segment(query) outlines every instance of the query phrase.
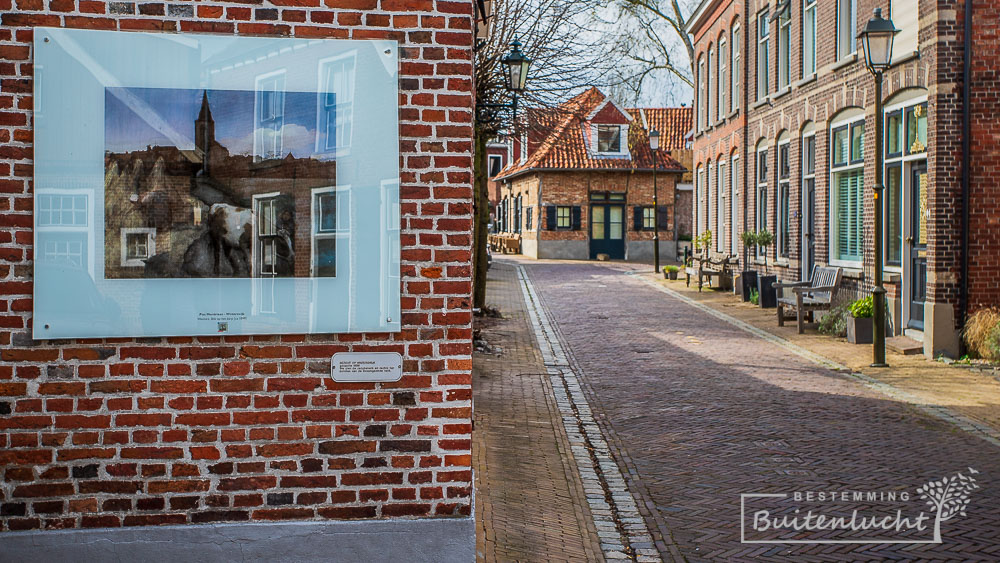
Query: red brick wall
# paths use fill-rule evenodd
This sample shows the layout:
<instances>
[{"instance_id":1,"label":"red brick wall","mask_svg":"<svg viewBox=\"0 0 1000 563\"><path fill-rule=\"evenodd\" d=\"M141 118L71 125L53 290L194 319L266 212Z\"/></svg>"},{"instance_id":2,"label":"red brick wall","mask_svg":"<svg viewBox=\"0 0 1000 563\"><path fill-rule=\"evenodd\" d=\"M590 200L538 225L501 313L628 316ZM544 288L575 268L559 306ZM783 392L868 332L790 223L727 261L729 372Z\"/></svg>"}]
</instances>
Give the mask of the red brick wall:
<instances>
[{"instance_id":1,"label":"red brick wall","mask_svg":"<svg viewBox=\"0 0 1000 563\"><path fill-rule=\"evenodd\" d=\"M289 519L324 519L470 515L471 502L471 313L470 309L472 94L472 0L293 0L179 4L57 0L0 0L0 385L0 529L9 530ZM59 341L33 341L30 336L32 300L32 27L38 25L101 29L204 32L309 37L399 40L401 48L400 105L402 290L403 328L398 334L167 338ZM329 377L331 354L341 351L394 351L404 354L404 378L397 384L334 384Z\"/></svg>"}]
</instances>

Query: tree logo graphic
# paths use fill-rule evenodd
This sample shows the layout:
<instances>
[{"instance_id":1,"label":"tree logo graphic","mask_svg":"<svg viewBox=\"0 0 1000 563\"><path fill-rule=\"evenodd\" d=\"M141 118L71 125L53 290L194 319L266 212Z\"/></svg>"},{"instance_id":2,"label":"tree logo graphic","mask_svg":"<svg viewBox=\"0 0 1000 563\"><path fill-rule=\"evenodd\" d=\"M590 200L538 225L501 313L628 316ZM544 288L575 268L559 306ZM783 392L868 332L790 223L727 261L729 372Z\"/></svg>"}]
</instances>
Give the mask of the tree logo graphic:
<instances>
[{"instance_id":1,"label":"tree logo graphic","mask_svg":"<svg viewBox=\"0 0 1000 563\"><path fill-rule=\"evenodd\" d=\"M936 481L931 481L916 489L917 494L935 511L934 543L941 543L941 522L948 521L957 515L966 516L965 510L970 500L970 495L973 490L980 488L973 476L980 473L971 467L968 470L968 476L960 472L950 477L946 477Z\"/></svg>"}]
</instances>

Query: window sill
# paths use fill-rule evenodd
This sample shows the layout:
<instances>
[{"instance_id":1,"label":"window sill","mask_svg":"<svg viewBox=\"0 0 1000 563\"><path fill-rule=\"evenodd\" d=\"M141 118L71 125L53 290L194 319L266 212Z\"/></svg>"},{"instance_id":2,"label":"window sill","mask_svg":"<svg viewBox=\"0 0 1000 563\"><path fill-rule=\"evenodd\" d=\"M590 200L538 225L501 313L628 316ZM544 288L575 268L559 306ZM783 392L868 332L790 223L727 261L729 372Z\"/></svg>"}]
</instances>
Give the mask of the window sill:
<instances>
[{"instance_id":1,"label":"window sill","mask_svg":"<svg viewBox=\"0 0 1000 563\"><path fill-rule=\"evenodd\" d=\"M920 54L919 51L913 51L901 55L896 58L891 62L890 67L894 67L920 58Z\"/></svg>"},{"instance_id":2,"label":"window sill","mask_svg":"<svg viewBox=\"0 0 1000 563\"><path fill-rule=\"evenodd\" d=\"M765 98L756 102L751 105L751 109L757 109L765 105L770 105L771 103L769 97L765 97Z\"/></svg>"},{"instance_id":3,"label":"window sill","mask_svg":"<svg viewBox=\"0 0 1000 563\"><path fill-rule=\"evenodd\" d=\"M774 266L782 267L786 268L790 266L790 262L786 259L779 259L774 262Z\"/></svg>"},{"instance_id":4,"label":"window sill","mask_svg":"<svg viewBox=\"0 0 1000 563\"><path fill-rule=\"evenodd\" d=\"M854 267L855 265L848 266L843 264L838 264L837 261L831 261L831 266L836 267L840 267L842 270L842 277L848 279L852 279L861 281L865 279L863 268Z\"/></svg>"},{"instance_id":5,"label":"window sill","mask_svg":"<svg viewBox=\"0 0 1000 563\"><path fill-rule=\"evenodd\" d=\"M739 107L731 112L726 116L726 119L732 119L737 116L738 116L739 112Z\"/></svg>"},{"instance_id":6,"label":"window sill","mask_svg":"<svg viewBox=\"0 0 1000 563\"><path fill-rule=\"evenodd\" d=\"M792 87L800 88L813 82L817 81L817 75L815 72L794 83Z\"/></svg>"},{"instance_id":7,"label":"window sill","mask_svg":"<svg viewBox=\"0 0 1000 563\"><path fill-rule=\"evenodd\" d=\"M791 86L786 86L771 96L771 100L776 100L788 94L791 90Z\"/></svg>"},{"instance_id":8,"label":"window sill","mask_svg":"<svg viewBox=\"0 0 1000 563\"><path fill-rule=\"evenodd\" d=\"M856 62L858 57L856 50L831 66L831 70L836 71L848 66Z\"/></svg>"}]
</instances>

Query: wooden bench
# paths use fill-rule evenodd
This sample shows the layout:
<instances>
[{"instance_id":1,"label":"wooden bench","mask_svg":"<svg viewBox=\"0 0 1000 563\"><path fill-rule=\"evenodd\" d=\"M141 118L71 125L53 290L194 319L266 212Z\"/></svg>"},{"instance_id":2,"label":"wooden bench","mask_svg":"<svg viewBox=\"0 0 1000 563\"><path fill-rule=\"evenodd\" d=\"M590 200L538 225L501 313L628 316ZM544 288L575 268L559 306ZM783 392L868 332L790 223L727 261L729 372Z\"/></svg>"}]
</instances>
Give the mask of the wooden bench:
<instances>
[{"instance_id":1,"label":"wooden bench","mask_svg":"<svg viewBox=\"0 0 1000 563\"><path fill-rule=\"evenodd\" d=\"M793 292L794 297L779 296L777 300L777 317L779 326L784 326L785 319L784 308L793 308L796 314L798 333L802 334L804 330L804 322L807 315L810 322L814 322L814 311L830 310L839 288L843 271L839 267L817 266L813 268L810 280L790 283L776 282L771 286L779 291L788 287Z\"/></svg>"},{"instance_id":2,"label":"wooden bench","mask_svg":"<svg viewBox=\"0 0 1000 563\"><path fill-rule=\"evenodd\" d=\"M711 277L717 277L719 281L717 287L722 287L725 276L729 276L730 281L732 278L732 268L736 263L737 259L732 257L728 257L717 260L713 260L709 258L700 258L696 257L692 259L692 265L685 267L686 281L686 286L689 287L692 276L697 277L699 293L703 286L703 279L708 277L708 282L711 287Z\"/></svg>"},{"instance_id":3,"label":"wooden bench","mask_svg":"<svg viewBox=\"0 0 1000 563\"><path fill-rule=\"evenodd\" d=\"M521 250L521 241L520 236L515 236L496 234L490 234L488 237L488 243L493 251L499 252L503 254L520 254Z\"/></svg>"}]
</instances>

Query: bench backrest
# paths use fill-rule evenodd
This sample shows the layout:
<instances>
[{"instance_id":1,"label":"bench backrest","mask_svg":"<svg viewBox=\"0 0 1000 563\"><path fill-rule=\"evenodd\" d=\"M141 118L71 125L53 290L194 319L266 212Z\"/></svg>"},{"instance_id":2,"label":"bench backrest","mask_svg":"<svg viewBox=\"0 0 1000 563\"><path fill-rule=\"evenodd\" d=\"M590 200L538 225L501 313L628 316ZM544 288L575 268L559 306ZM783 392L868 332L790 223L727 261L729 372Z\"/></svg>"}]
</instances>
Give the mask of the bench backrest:
<instances>
[{"instance_id":1,"label":"bench backrest","mask_svg":"<svg viewBox=\"0 0 1000 563\"><path fill-rule=\"evenodd\" d=\"M838 291L842 275L842 269L838 267L820 266L816 265L813 270L810 286L814 288L823 287L832 287L832 290L815 292L810 296L814 299L827 302L831 302L835 298Z\"/></svg>"}]
</instances>

